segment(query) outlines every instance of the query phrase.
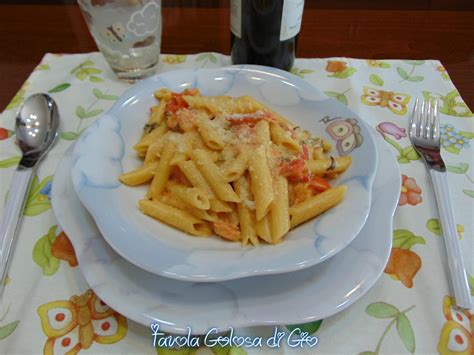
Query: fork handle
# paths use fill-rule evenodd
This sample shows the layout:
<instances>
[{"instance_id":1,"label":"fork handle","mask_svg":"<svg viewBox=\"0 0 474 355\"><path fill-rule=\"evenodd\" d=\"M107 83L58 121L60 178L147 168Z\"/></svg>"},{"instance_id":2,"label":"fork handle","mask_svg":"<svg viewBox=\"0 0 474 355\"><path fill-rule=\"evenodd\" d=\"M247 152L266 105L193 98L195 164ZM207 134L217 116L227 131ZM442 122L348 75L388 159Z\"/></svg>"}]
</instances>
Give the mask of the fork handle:
<instances>
[{"instance_id":1,"label":"fork handle","mask_svg":"<svg viewBox=\"0 0 474 355\"><path fill-rule=\"evenodd\" d=\"M430 172L432 178L441 224L441 228L447 256L447 262L456 305L461 308L468 309L472 307L471 297L462 256L457 237L457 229L454 217L454 212L448 185L447 173L431 169Z\"/></svg>"}]
</instances>

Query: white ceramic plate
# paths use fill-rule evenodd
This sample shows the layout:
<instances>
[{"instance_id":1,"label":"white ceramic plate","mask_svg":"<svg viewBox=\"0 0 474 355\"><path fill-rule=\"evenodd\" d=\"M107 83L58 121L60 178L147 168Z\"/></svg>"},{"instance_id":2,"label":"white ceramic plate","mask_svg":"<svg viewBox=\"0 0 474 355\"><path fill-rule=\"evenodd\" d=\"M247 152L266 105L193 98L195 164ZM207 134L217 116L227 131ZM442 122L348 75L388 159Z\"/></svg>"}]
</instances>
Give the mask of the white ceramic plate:
<instances>
[{"instance_id":1,"label":"white ceramic plate","mask_svg":"<svg viewBox=\"0 0 474 355\"><path fill-rule=\"evenodd\" d=\"M288 272L312 266L334 255L352 241L364 224L370 209L371 189L377 161L374 142L366 124L345 106L321 94L316 88L294 75L271 68L252 66L243 66L218 69L184 70L164 73L141 82L122 95L112 108L83 133L77 143L73 155L72 177L75 189L83 203L92 215L107 242L124 258L145 270L167 277L197 282L230 280L241 277ZM348 185L348 192L343 202L326 213L291 231L279 245L262 245L256 248L249 246L244 248L238 243L230 243L218 238L194 238L145 215L138 210L137 204L145 195L147 186L131 187L120 184L117 177L123 172L137 168L143 164L137 157L132 147L138 140L149 114L149 108L157 102L152 94L161 86L179 92L188 87L196 87L205 95L250 95L281 113L298 125L333 142L336 148L334 154L351 154L354 164L335 183Z\"/></svg>"},{"instance_id":2,"label":"white ceramic plate","mask_svg":"<svg viewBox=\"0 0 474 355\"><path fill-rule=\"evenodd\" d=\"M186 326L191 326L195 334L204 334L211 326L227 331L229 326L240 327L247 326L293 324L308 322L328 317L346 308L369 290L382 273L390 253L392 237L392 218L400 193L401 180L397 162L381 138L376 138L379 155L379 166L373 188L373 207L366 223L356 239L342 251L329 260L304 270L287 274L254 277L215 283L195 283L178 281L148 273L129 263L118 255L103 239L93 220L76 195L71 180L71 148L66 154L56 171L52 189L52 206L60 225L66 232L74 247L82 271L86 280L98 296L114 309L131 319L146 326L155 321L159 322L163 331L186 334Z\"/></svg>"}]
</instances>

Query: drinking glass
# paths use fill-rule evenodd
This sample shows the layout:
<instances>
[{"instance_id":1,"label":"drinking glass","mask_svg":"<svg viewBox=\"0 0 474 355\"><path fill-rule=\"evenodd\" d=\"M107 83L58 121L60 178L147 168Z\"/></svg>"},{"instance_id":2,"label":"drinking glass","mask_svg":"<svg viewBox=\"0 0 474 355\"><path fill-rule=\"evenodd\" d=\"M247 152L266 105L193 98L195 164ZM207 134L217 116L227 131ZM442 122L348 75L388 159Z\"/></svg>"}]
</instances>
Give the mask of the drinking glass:
<instances>
[{"instance_id":1,"label":"drinking glass","mask_svg":"<svg viewBox=\"0 0 474 355\"><path fill-rule=\"evenodd\" d=\"M154 74L158 64L160 52L162 26L161 7L161 0L77 0L89 29L99 49L118 78L132 82Z\"/></svg>"}]
</instances>

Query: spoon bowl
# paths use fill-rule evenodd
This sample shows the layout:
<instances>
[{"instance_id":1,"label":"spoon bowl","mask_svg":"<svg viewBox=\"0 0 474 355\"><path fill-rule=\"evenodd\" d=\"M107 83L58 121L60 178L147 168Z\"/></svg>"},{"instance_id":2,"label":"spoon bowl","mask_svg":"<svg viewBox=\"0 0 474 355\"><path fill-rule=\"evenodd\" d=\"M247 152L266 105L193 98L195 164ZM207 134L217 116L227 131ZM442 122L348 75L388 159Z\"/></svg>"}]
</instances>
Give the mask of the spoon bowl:
<instances>
[{"instance_id":1,"label":"spoon bowl","mask_svg":"<svg viewBox=\"0 0 474 355\"><path fill-rule=\"evenodd\" d=\"M23 158L19 165L25 167L32 167L47 153L52 146L58 134L59 122L59 114L57 106L55 102L49 95L40 93L31 96L26 99L19 111L16 118L16 136L18 145L23 153Z\"/></svg>"}]
</instances>

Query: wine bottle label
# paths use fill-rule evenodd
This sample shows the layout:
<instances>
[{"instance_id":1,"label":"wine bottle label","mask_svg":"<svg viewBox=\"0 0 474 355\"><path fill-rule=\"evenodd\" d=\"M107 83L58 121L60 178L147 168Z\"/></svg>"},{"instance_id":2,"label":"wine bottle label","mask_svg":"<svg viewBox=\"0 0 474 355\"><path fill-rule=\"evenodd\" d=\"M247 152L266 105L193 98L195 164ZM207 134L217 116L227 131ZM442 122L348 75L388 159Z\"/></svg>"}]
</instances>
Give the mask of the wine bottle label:
<instances>
[{"instance_id":1,"label":"wine bottle label","mask_svg":"<svg viewBox=\"0 0 474 355\"><path fill-rule=\"evenodd\" d=\"M236 37L241 38L242 38L241 31L241 27L242 27L241 23L242 9L242 0L231 0L230 3L230 15L231 31Z\"/></svg>"},{"instance_id":2,"label":"wine bottle label","mask_svg":"<svg viewBox=\"0 0 474 355\"><path fill-rule=\"evenodd\" d=\"M289 39L295 36L299 33L301 26L304 4L304 0L284 0L282 16L281 25L280 37L280 41L284 41Z\"/></svg>"},{"instance_id":3,"label":"wine bottle label","mask_svg":"<svg viewBox=\"0 0 474 355\"><path fill-rule=\"evenodd\" d=\"M304 0L283 0L283 6L281 22L280 37L280 41L285 41L295 36L299 33L301 26L304 4ZM237 38L242 38L242 0L230 0L230 21L231 31Z\"/></svg>"}]
</instances>

